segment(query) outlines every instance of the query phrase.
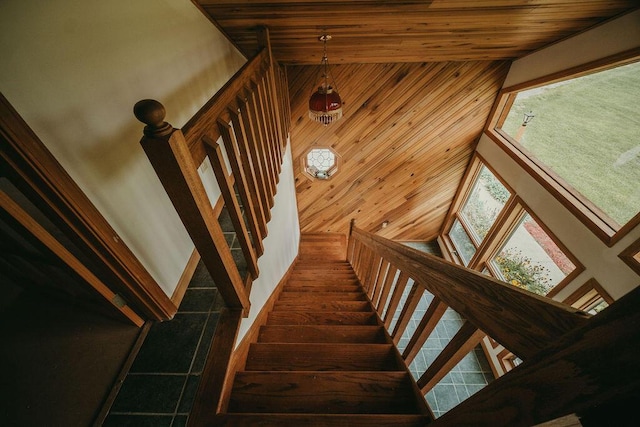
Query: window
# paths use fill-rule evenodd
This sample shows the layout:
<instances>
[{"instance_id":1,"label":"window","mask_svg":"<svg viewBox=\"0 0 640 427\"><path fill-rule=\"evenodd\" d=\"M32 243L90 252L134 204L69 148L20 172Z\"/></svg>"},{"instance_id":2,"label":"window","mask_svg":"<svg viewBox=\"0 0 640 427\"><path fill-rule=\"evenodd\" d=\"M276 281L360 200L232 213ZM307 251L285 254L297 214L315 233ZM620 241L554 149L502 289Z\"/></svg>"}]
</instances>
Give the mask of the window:
<instances>
[{"instance_id":1,"label":"window","mask_svg":"<svg viewBox=\"0 0 640 427\"><path fill-rule=\"evenodd\" d=\"M486 166L482 165L476 181L464 206L461 211L461 215L469 227L472 236L477 243L481 243L496 220L500 212L511 195L504 185L492 174Z\"/></svg>"},{"instance_id":2,"label":"window","mask_svg":"<svg viewBox=\"0 0 640 427\"><path fill-rule=\"evenodd\" d=\"M476 160L476 167L477 171L469 192L461 209L455 213L455 218L449 233L449 236L458 256L465 265L469 265L478 248L482 243L512 194L480 160Z\"/></svg>"},{"instance_id":3,"label":"window","mask_svg":"<svg viewBox=\"0 0 640 427\"><path fill-rule=\"evenodd\" d=\"M462 226L459 220L456 219L450 231L449 235L455 246L457 250L457 254L462 260L464 265L469 265L469 263L476 251L476 247L475 246Z\"/></svg>"},{"instance_id":4,"label":"window","mask_svg":"<svg viewBox=\"0 0 640 427\"><path fill-rule=\"evenodd\" d=\"M450 215L448 232L442 236L444 247L457 258L459 262L468 267L539 295L551 297L556 294L584 268L579 263L540 222L515 193L504 185L498 176L476 155L473 160L461 191L452 205Z\"/></svg>"},{"instance_id":5,"label":"window","mask_svg":"<svg viewBox=\"0 0 640 427\"><path fill-rule=\"evenodd\" d=\"M493 257L489 265L495 276L506 282L539 295L546 295L577 268L539 224L525 211L517 225L501 248Z\"/></svg>"},{"instance_id":6,"label":"window","mask_svg":"<svg viewBox=\"0 0 640 427\"><path fill-rule=\"evenodd\" d=\"M591 279L563 301L565 303L570 305L575 308L582 310L590 314L594 315L600 312L610 305L614 300L601 286L595 279Z\"/></svg>"},{"instance_id":7,"label":"window","mask_svg":"<svg viewBox=\"0 0 640 427\"><path fill-rule=\"evenodd\" d=\"M587 74L587 70L580 70L580 76L563 80L555 79L547 84L506 90L500 102L503 108L494 120L495 127L488 132L561 201L569 201L569 208L608 244L612 245L628 230L640 222L640 148L640 116L636 113L640 94L640 62L627 62L615 67Z\"/></svg>"},{"instance_id":8,"label":"window","mask_svg":"<svg viewBox=\"0 0 640 427\"><path fill-rule=\"evenodd\" d=\"M303 170L307 176L313 179L319 179L324 180L328 179L337 172L339 163L339 157L331 148L325 147L327 148L317 148L311 149L303 159Z\"/></svg>"}]
</instances>

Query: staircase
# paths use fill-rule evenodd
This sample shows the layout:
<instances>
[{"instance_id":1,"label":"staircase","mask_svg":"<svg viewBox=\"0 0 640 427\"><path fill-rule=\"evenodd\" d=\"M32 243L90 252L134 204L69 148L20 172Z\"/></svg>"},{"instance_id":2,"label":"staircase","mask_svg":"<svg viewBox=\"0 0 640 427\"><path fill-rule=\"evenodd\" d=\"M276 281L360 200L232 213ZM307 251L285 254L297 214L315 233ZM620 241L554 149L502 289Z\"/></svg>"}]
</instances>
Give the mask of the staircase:
<instances>
[{"instance_id":1,"label":"staircase","mask_svg":"<svg viewBox=\"0 0 640 427\"><path fill-rule=\"evenodd\" d=\"M423 426L432 420L432 416L396 349L371 306L350 265L343 260L320 260L312 256L299 260L265 324L261 328L257 342L251 345L244 370L237 372L233 386L227 412L220 419L222 425L301 426Z\"/></svg>"}]
</instances>

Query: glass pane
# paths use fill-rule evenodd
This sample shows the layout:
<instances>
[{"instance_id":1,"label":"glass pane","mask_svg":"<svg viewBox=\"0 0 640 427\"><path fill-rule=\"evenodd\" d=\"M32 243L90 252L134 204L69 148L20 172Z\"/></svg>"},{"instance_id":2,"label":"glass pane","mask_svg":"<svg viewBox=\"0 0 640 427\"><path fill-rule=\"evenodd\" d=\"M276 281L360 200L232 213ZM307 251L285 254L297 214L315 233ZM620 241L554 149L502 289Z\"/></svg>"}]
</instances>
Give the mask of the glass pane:
<instances>
[{"instance_id":1,"label":"glass pane","mask_svg":"<svg viewBox=\"0 0 640 427\"><path fill-rule=\"evenodd\" d=\"M492 261L494 266L503 280L513 285L541 295L545 295L575 269L575 266L530 215L526 214L510 237Z\"/></svg>"},{"instance_id":2,"label":"glass pane","mask_svg":"<svg viewBox=\"0 0 640 427\"><path fill-rule=\"evenodd\" d=\"M600 312L609 306L609 305L604 299L600 298L592 305L589 307L585 308L585 311L590 314L594 315Z\"/></svg>"},{"instance_id":3,"label":"glass pane","mask_svg":"<svg viewBox=\"0 0 640 427\"><path fill-rule=\"evenodd\" d=\"M519 93L502 128L543 164L551 169L576 190L593 203L616 223L611 225L617 228L626 223L640 211L640 116L638 112L638 101L640 97L640 62L525 91ZM525 113L532 117L525 126Z\"/></svg>"},{"instance_id":4,"label":"glass pane","mask_svg":"<svg viewBox=\"0 0 640 427\"><path fill-rule=\"evenodd\" d=\"M469 262L475 253L476 249L468 235L458 220L456 219L449 233L451 239L455 246L459 256L460 256L465 266L469 264Z\"/></svg>"},{"instance_id":5,"label":"glass pane","mask_svg":"<svg viewBox=\"0 0 640 427\"><path fill-rule=\"evenodd\" d=\"M475 235L476 240L479 244L484 239L511 194L502 184L490 171L487 167L482 166L480 172L471 192L461 212L471 230Z\"/></svg>"},{"instance_id":6,"label":"glass pane","mask_svg":"<svg viewBox=\"0 0 640 427\"><path fill-rule=\"evenodd\" d=\"M318 149L312 149L307 155L307 164L311 167L315 167L318 171L326 172L332 168L335 164L335 154L331 150L324 148Z\"/></svg>"}]
</instances>

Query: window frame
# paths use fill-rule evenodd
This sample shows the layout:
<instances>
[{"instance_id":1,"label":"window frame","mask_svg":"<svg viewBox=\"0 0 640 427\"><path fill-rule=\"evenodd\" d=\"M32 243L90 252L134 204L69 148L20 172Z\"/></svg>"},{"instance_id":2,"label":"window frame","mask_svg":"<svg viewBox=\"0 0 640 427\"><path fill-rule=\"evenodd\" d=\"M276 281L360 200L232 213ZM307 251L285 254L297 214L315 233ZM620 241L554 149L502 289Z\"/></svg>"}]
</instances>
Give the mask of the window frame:
<instances>
[{"instance_id":1,"label":"window frame","mask_svg":"<svg viewBox=\"0 0 640 427\"><path fill-rule=\"evenodd\" d=\"M500 227L504 220L505 213L512 202L514 198L515 192L476 151L473 156L455 196L454 201L445 220L440 234L447 252L460 264L473 269L478 269L479 261L479 253L486 245L488 236L490 236L496 227ZM510 193L509 199L505 203L485 237L481 242L476 242L471 227L460 213L471 195L481 171L482 166L486 167L491 173ZM449 233L456 220L460 223L463 229L476 249L476 251L470 260L468 264L464 263L452 239L450 238Z\"/></svg>"},{"instance_id":2,"label":"window frame","mask_svg":"<svg viewBox=\"0 0 640 427\"><path fill-rule=\"evenodd\" d=\"M614 300L595 278L591 278L571 294L562 301L564 303L578 309L586 312L591 303L575 304L590 293L595 292L597 296L601 298L609 305L613 304Z\"/></svg>"},{"instance_id":3,"label":"window frame","mask_svg":"<svg viewBox=\"0 0 640 427\"><path fill-rule=\"evenodd\" d=\"M301 168L303 173L305 177L312 181L328 181L337 173L342 162L342 158L332 147L328 146L314 146L309 148L301 158ZM334 164L330 168L325 171L326 178L322 178L315 176L309 172L308 155L315 150L327 150L333 154L334 158Z\"/></svg>"},{"instance_id":4,"label":"window frame","mask_svg":"<svg viewBox=\"0 0 640 427\"><path fill-rule=\"evenodd\" d=\"M520 224L520 220L527 214L537 223L553 242L575 266L574 270L567 275L548 292L545 297L552 298L556 295L585 270L583 265L551 231L522 199L479 154L475 153L469 165L447 216L440 234L445 251L460 265L465 265L454 243L449 235L451 229L456 220L458 220L476 248L476 252L465 267L481 272L485 267L493 278L499 278L491 261L496 256L500 249L511 236L513 232ZM459 213L464 206L473 190L482 166L486 167L505 187L510 192L510 196L482 242L477 246L471 234L464 224L464 219Z\"/></svg>"},{"instance_id":5,"label":"window frame","mask_svg":"<svg viewBox=\"0 0 640 427\"><path fill-rule=\"evenodd\" d=\"M629 246L617 256L630 267L634 271L640 276L640 262L637 257L640 253L640 238L639 238Z\"/></svg>"},{"instance_id":6,"label":"window frame","mask_svg":"<svg viewBox=\"0 0 640 427\"><path fill-rule=\"evenodd\" d=\"M518 92L548 85L557 82L571 79L640 61L640 47L628 51L522 83L504 88L499 92L498 97L484 131L488 136L530 175L608 246L611 247L640 223L640 212L617 229L611 224L610 218L590 201L576 191L553 171L544 165L535 161L530 153L505 132L501 128L513 104Z\"/></svg>"}]
</instances>

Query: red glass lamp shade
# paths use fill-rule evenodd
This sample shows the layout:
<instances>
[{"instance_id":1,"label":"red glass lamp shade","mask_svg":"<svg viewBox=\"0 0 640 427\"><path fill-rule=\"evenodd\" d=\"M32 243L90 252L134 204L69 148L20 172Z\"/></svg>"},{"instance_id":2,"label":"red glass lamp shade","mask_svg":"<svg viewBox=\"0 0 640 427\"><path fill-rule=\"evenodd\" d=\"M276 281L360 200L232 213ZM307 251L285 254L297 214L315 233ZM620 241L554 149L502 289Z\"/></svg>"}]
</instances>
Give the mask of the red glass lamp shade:
<instances>
[{"instance_id":1,"label":"red glass lamp shade","mask_svg":"<svg viewBox=\"0 0 640 427\"><path fill-rule=\"evenodd\" d=\"M338 93L330 86L320 86L317 91L312 94L309 103L309 117L313 120L321 123L325 126L342 117L342 101Z\"/></svg>"}]
</instances>

